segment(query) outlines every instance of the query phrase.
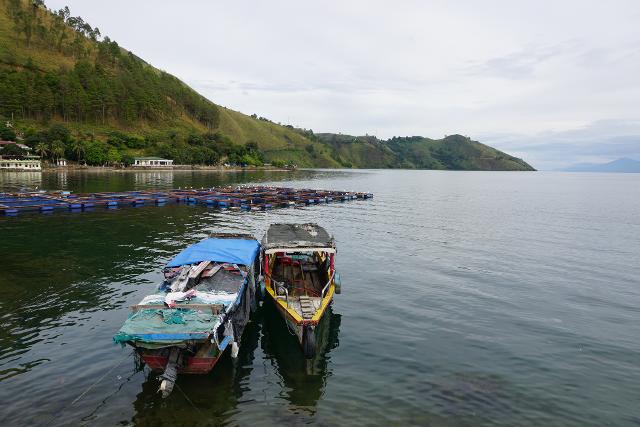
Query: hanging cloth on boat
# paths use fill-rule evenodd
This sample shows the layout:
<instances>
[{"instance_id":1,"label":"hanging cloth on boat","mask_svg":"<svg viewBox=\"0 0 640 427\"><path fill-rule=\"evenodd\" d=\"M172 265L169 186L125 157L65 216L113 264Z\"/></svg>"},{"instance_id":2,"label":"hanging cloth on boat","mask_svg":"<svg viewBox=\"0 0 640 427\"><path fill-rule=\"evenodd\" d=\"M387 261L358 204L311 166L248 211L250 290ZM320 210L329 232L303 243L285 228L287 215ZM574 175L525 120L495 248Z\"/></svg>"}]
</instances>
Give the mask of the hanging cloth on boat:
<instances>
[{"instance_id":1,"label":"hanging cloth on boat","mask_svg":"<svg viewBox=\"0 0 640 427\"><path fill-rule=\"evenodd\" d=\"M176 302L183 301L190 299L196 296L197 291L194 289L184 292L172 292L168 293L165 297L165 302L168 306L172 308L176 306Z\"/></svg>"}]
</instances>

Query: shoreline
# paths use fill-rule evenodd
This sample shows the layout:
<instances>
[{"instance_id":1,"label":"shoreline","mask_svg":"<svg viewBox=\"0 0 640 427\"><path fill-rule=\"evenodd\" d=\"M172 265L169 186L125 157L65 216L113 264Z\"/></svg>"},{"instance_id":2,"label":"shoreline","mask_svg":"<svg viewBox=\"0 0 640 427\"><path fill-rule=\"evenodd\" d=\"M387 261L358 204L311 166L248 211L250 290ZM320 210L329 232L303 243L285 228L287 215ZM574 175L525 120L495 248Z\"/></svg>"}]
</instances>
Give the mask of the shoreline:
<instances>
[{"instance_id":1,"label":"shoreline","mask_svg":"<svg viewBox=\"0 0 640 427\"><path fill-rule=\"evenodd\" d=\"M125 168L93 166L79 167L73 166L61 167L43 167L40 171L18 170L11 170L11 172L40 172L44 173L57 172L88 172L93 173L110 172L134 173L139 172L189 172L196 171L213 172L228 173L265 171L272 172L290 172L296 169L292 169L271 167L205 167L182 166L172 167L129 167Z\"/></svg>"}]
</instances>

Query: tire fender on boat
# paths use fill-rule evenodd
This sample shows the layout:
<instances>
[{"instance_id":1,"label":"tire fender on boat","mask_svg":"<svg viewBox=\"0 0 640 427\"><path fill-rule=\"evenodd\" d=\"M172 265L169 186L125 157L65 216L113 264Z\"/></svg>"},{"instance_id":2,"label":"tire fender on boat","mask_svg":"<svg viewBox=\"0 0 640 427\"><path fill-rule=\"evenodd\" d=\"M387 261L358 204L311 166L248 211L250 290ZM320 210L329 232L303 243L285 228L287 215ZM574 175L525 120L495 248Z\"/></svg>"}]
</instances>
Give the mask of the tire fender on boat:
<instances>
[{"instance_id":1,"label":"tire fender on boat","mask_svg":"<svg viewBox=\"0 0 640 427\"><path fill-rule=\"evenodd\" d=\"M316 352L316 347L314 327L310 325L305 325L303 331L303 341L302 343L304 355L306 359L310 359L314 357Z\"/></svg>"}]
</instances>

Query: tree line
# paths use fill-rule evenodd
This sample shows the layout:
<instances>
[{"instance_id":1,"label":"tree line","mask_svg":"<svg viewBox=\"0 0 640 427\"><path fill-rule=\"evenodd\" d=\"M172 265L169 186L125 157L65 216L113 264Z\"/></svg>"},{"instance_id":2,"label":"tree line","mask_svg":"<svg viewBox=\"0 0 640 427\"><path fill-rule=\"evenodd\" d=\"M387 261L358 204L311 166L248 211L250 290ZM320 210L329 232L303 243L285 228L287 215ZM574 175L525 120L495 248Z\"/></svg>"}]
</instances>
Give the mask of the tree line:
<instances>
[{"instance_id":1,"label":"tree line","mask_svg":"<svg viewBox=\"0 0 640 427\"><path fill-rule=\"evenodd\" d=\"M12 66L0 68L0 114L18 119L33 119L46 122L57 116L66 122L83 122L103 124L115 121L127 125L140 121L157 122L173 118L183 113L212 130L219 126L219 114L217 106L204 98L173 76L155 69L130 52L125 51L115 42L106 37L102 41L100 30L92 27L80 17L71 16L68 7L54 12L47 11L42 0L27 1L9 0L8 12L14 23L13 31L28 47L38 40L38 48L53 51L76 58L74 68L45 71L40 69L30 57L23 63L18 63L12 58L2 58L2 62Z\"/></svg>"},{"instance_id":2,"label":"tree line","mask_svg":"<svg viewBox=\"0 0 640 427\"><path fill-rule=\"evenodd\" d=\"M174 160L175 164L198 165L217 165L224 162L236 165L250 165L259 166L264 164L265 156L254 141L243 145L234 144L227 136L220 133L195 133L185 136L172 132L143 136L133 135L118 131L111 132L106 136L106 140L99 140L92 132L80 132L75 135L63 124L54 124L43 130L28 128L17 135L14 129L6 126L7 119L0 115L0 136L2 140L19 141L32 148L33 153L47 159L54 160L65 158L83 164L98 166L105 165L131 165L134 160L133 153L151 154ZM3 154L21 155L25 152L6 152L2 150ZM12 145L10 150L16 150Z\"/></svg>"}]
</instances>

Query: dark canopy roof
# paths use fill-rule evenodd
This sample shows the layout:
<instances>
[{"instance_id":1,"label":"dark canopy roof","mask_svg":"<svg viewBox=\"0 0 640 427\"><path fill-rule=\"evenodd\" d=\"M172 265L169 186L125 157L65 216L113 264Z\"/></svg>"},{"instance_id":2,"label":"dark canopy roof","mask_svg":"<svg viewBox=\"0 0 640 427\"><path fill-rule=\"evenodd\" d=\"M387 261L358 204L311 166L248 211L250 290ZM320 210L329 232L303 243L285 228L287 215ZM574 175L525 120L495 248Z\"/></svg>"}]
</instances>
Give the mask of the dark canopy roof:
<instances>
[{"instance_id":1,"label":"dark canopy roof","mask_svg":"<svg viewBox=\"0 0 640 427\"><path fill-rule=\"evenodd\" d=\"M280 248L312 247L335 248L335 243L333 237L324 229L318 225L313 223L307 223L305 224L272 224L263 239L263 245L265 249Z\"/></svg>"}]
</instances>

